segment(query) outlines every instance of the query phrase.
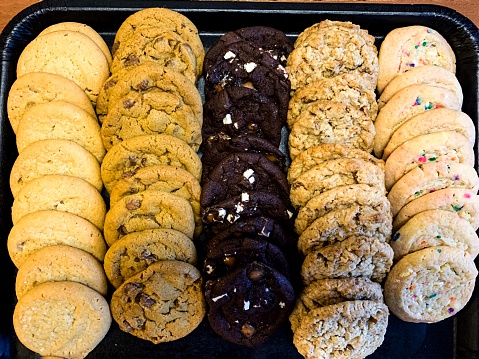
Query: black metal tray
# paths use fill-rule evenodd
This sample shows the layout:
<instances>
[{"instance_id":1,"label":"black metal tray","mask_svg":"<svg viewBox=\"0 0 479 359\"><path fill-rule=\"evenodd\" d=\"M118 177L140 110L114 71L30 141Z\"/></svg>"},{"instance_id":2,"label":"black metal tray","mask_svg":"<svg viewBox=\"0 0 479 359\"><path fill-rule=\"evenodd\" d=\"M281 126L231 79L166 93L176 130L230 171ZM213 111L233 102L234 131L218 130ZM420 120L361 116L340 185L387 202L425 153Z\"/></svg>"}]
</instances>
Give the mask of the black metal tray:
<instances>
[{"instance_id":1,"label":"black metal tray","mask_svg":"<svg viewBox=\"0 0 479 359\"><path fill-rule=\"evenodd\" d=\"M351 21L366 29L375 37L378 48L385 35L396 27L418 24L436 28L448 41L457 55L457 76L463 88L464 100L463 110L472 118L477 127L478 120L479 39L479 31L471 21L451 9L430 5L329 4L319 3L186 2L127 0L45 0L26 9L13 18L3 31L0 40L1 57L0 68L0 270L1 277L0 304L0 358L39 358L18 341L13 330L12 315L16 301L14 286L16 270L9 258L6 246L7 237L12 226L10 210L13 201L9 188L9 174L17 154L14 136L7 117L6 106L8 91L15 79L16 62L23 48L48 25L63 21L74 21L86 23L98 31L111 46L116 31L127 16L145 7L167 7L185 14L197 25L205 47L209 48L224 32L245 26L260 25L276 27L292 38L309 26L324 19ZM155 345L122 332L114 322L105 339L90 354L88 358L142 359L151 358L227 358L232 359L301 358L292 343L292 334L287 323L266 343L255 349L246 349L220 339L211 329L205 320L195 331L185 338L169 343ZM479 342L479 292L476 287L473 297L466 307L454 317L435 324L413 324L403 322L391 315L388 329L384 343L370 358L414 358L418 359L435 358L478 358ZM476 141L475 152L479 153Z\"/></svg>"}]
</instances>

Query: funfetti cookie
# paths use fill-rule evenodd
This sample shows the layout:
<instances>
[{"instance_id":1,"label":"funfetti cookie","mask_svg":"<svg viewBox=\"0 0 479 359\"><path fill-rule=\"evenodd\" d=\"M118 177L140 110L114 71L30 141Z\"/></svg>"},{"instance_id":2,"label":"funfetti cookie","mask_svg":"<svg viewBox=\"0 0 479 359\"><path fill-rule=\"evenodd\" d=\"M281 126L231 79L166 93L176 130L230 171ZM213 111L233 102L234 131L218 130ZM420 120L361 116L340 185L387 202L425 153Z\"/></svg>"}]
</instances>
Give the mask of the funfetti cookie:
<instances>
[{"instance_id":1,"label":"funfetti cookie","mask_svg":"<svg viewBox=\"0 0 479 359\"><path fill-rule=\"evenodd\" d=\"M392 98L395 93L408 86L415 84L425 84L448 89L455 93L459 103L462 105L463 99L463 92L460 84L454 73L443 67L431 65L433 66L424 66L414 67L394 77L381 94L378 100L378 104L379 110Z\"/></svg>"},{"instance_id":2,"label":"funfetti cookie","mask_svg":"<svg viewBox=\"0 0 479 359\"><path fill-rule=\"evenodd\" d=\"M392 313L404 321L420 323L434 323L451 317L461 310L471 298L478 272L470 255L462 250L445 246L438 246L420 250L405 256L393 267L386 280L384 289L385 301Z\"/></svg>"},{"instance_id":3,"label":"funfetti cookie","mask_svg":"<svg viewBox=\"0 0 479 359\"><path fill-rule=\"evenodd\" d=\"M333 144L322 144L309 148L298 155L292 162L288 170L288 181L291 183L303 173L317 165L319 165L328 160L340 159L343 158L362 159L371 163L383 169L384 169L384 161L378 159L369 153L347 145Z\"/></svg>"},{"instance_id":4,"label":"funfetti cookie","mask_svg":"<svg viewBox=\"0 0 479 359\"><path fill-rule=\"evenodd\" d=\"M18 126L16 140L18 152L22 152L27 145L36 141L47 139L62 139L72 141L78 144L95 156L100 164L106 152L101 139L100 132L100 127L96 118L84 110L77 106L64 101L59 100L46 103L34 105L24 113Z\"/></svg>"},{"instance_id":5,"label":"funfetti cookie","mask_svg":"<svg viewBox=\"0 0 479 359\"><path fill-rule=\"evenodd\" d=\"M451 131L443 131L419 136L415 137L404 143L391 153L386 162L385 171L385 181L386 189L390 190L395 183L403 176L414 168L422 164L430 162L457 162L466 164L470 166L474 166L474 153L473 148L467 138L457 132Z\"/></svg>"},{"instance_id":6,"label":"funfetti cookie","mask_svg":"<svg viewBox=\"0 0 479 359\"><path fill-rule=\"evenodd\" d=\"M464 163L430 162L420 165L406 174L393 186L388 194L388 199L391 204L392 215L395 216L404 205L422 196L435 191L446 188L460 188L467 189L476 194L479 188L479 177L474 167Z\"/></svg>"},{"instance_id":7,"label":"funfetti cookie","mask_svg":"<svg viewBox=\"0 0 479 359\"><path fill-rule=\"evenodd\" d=\"M13 130L16 133L18 125L25 111L36 104L59 100L68 102L77 106L88 112L90 115L95 116L95 111L88 97L85 93L75 82L60 75L44 72L30 72L16 79L9 91L7 102L7 111L9 120Z\"/></svg>"},{"instance_id":8,"label":"funfetti cookie","mask_svg":"<svg viewBox=\"0 0 479 359\"><path fill-rule=\"evenodd\" d=\"M293 308L295 298L294 289L288 280L279 272L260 262L252 262L215 280L211 280L206 283L205 296L210 309L208 316L208 320L213 330L225 340L251 348L259 345L270 337L288 317Z\"/></svg>"},{"instance_id":9,"label":"funfetti cookie","mask_svg":"<svg viewBox=\"0 0 479 359\"><path fill-rule=\"evenodd\" d=\"M100 193L90 184L84 180L76 177L60 175L45 175L29 182L18 194L13 203L12 210L12 220L14 225L22 217L30 213L45 210L53 210L75 214L89 221L102 231L103 229L106 207L104 200Z\"/></svg>"},{"instance_id":10,"label":"funfetti cookie","mask_svg":"<svg viewBox=\"0 0 479 359\"><path fill-rule=\"evenodd\" d=\"M64 30L53 32L37 37L25 47L20 56L17 65L17 76L19 77L30 72L49 72L63 76L75 82L87 95L90 99L93 105L95 105L100 89L109 75L109 68L107 60L101 49L95 43L91 38L81 32L73 31Z\"/></svg>"},{"instance_id":11,"label":"funfetti cookie","mask_svg":"<svg viewBox=\"0 0 479 359\"><path fill-rule=\"evenodd\" d=\"M19 341L29 349L43 356L82 358L86 357L102 340L110 328L112 320L108 303L103 296L94 290L82 284L68 281L42 283L26 293L16 304L13 316L13 326ZM33 312L32 308L38 308Z\"/></svg>"},{"instance_id":12,"label":"funfetti cookie","mask_svg":"<svg viewBox=\"0 0 479 359\"><path fill-rule=\"evenodd\" d=\"M460 217L457 213L445 210L438 210L433 209L420 212L414 216L404 225L396 231L390 244L394 251L394 256L395 262L407 254L417 251L424 248L436 246L447 246L457 248L466 251L474 258L479 254L479 239L471 224L465 219Z\"/></svg>"},{"instance_id":13,"label":"funfetti cookie","mask_svg":"<svg viewBox=\"0 0 479 359\"><path fill-rule=\"evenodd\" d=\"M192 239L195 227L193 212L191 206L187 200L170 193L159 191L149 190L127 196L118 201L108 212L105 218L105 227L104 232L105 240L109 246L119 239L123 236L133 232L159 228L172 229L177 230L185 234L188 238Z\"/></svg>"},{"instance_id":14,"label":"funfetti cookie","mask_svg":"<svg viewBox=\"0 0 479 359\"><path fill-rule=\"evenodd\" d=\"M321 357L348 358L363 358L373 353L383 343L388 323L389 311L387 305L376 301L359 300L355 301L348 301L312 310L301 322L301 326L294 332L293 342L301 355L308 359ZM357 328L361 328L360 335L355 335Z\"/></svg>"},{"instance_id":15,"label":"funfetti cookie","mask_svg":"<svg viewBox=\"0 0 479 359\"><path fill-rule=\"evenodd\" d=\"M479 198L476 192L470 190L457 188L446 188L428 194L411 201L400 210L393 222L393 230L396 231L405 224L413 217L420 212L432 209L447 210L455 213L469 222L476 231L479 227Z\"/></svg>"},{"instance_id":16,"label":"funfetti cookie","mask_svg":"<svg viewBox=\"0 0 479 359\"><path fill-rule=\"evenodd\" d=\"M100 172L100 165L94 156L81 146L72 141L60 139L48 139L34 142L27 146L17 158L12 168L10 175L10 187L14 197L31 181L41 176L55 174L75 177L83 179L92 185L100 192L103 187Z\"/></svg>"},{"instance_id":17,"label":"funfetti cookie","mask_svg":"<svg viewBox=\"0 0 479 359\"><path fill-rule=\"evenodd\" d=\"M380 158L383 156L383 150L387 145L392 135L397 128L409 119L417 115L430 110L440 108L448 108L454 110L461 110L461 105L453 92L444 88L422 84L417 84L406 87L395 94L381 110L378 115L375 123L376 129L376 135L374 141L374 154Z\"/></svg>"},{"instance_id":18,"label":"funfetti cookie","mask_svg":"<svg viewBox=\"0 0 479 359\"><path fill-rule=\"evenodd\" d=\"M95 290L103 296L107 295L107 280L102 265L92 256L88 253L80 249L66 245L54 245L40 249L27 258L25 262L21 265L16 276L15 289L17 297L20 299L25 293L41 283L48 282L71 281L83 284Z\"/></svg>"},{"instance_id":19,"label":"funfetti cookie","mask_svg":"<svg viewBox=\"0 0 479 359\"><path fill-rule=\"evenodd\" d=\"M445 38L435 30L425 26L416 25L397 28L387 34L382 43L379 52L379 66L378 89L380 94L387 85L395 76L408 70L420 66L434 66L443 67L454 73L456 69L456 58L453 50Z\"/></svg>"},{"instance_id":20,"label":"funfetti cookie","mask_svg":"<svg viewBox=\"0 0 479 359\"><path fill-rule=\"evenodd\" d=\"M165 260L175 260L189 263L195 265L197 260L197 254L196 249L191 239L181 232L171 229L152 229L142 231L129 233L118 240L109 248L105 256L104 267L106 275L113 286L117 288L126 280L130 278L144 270L153 263Z\"/></svg>"},{"instance_id":21,"label":"funfetti cookie","mask_svg":"<svg viewBox=\"0 0 479 359\"><path fill-rule=\"evenodd\" d=\"M103 236L99 229L87 220L71 213L51 210L41 210L26 215L19 219L12 228L8 237L7 246L10 258L18 269L22 264L31 254L44 247L55 245L66 245L81 249L91 254L102 263L107 249Z\"/></svg>"},{"instance_id":22,"label":"funfetti cookie","mask_svg":"<svg viewBox=\"0 0 479 359\"><path fill-rule=\"evenodd\" d=\"M121 25L116 33L113 48L113 53L130 37L135 29L146 28L160 28L174 33L181 37L190 47L196 58L196 71L199 77L202 71L204 55L205 51L196 27L187 17L180 13L166 8L147 8L136 12L129 16Z\"/></svg>"},{"instance_id":23,"label":"funfetti cookie","mask_svg":"<svg viewBox=\"0 0 479 359\"><path fill-rule=\"evenodd\" d=\"M191 264L178 261L160 261L152 264L143 271L125 281L113 294L110 305L113 318L118 324L120 329L137 337L155 343L167 342L179 339L188 335L201 323L206 311L206 307L202 289L203 284L200 272Z\"/></svg>"},{"instance_id":24,"label":"funfetti cookie","mask_svg":"<svg viewBox=\"0 0 479 359\"><path fill-rule=\"evenodd\" d=\"M416 115L405 122L395 130L383 152L383 159L386 160L395 149L415 137L436 132L449 131L454 131L466 137L472 146L475 144L476 130L472 119L465 113L457 110L453 110L445 108L438 108Z\"/></svg>"}]
</instances>

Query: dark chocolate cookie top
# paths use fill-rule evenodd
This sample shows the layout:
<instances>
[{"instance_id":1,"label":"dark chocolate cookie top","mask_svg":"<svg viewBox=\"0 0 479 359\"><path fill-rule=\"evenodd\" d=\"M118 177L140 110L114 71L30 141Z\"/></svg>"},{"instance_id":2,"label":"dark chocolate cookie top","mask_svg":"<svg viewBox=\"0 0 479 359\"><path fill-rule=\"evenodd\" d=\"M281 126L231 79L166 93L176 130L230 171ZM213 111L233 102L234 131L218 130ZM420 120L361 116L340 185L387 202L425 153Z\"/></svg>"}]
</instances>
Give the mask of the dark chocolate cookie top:
<instances>
[{"instance_id":1,"label":"dark chocolate cookie top","mask_svg":"<svg viewBox=\"0 0 479 359\"><path fill-rule=\"evenodd\" d=\"M248 263L255 261L264 263L278 271L288 278L290 277L289 266L284 254L277 246L263 239L257 238L234 238L223 241L213 240L208 241L206 248L206 256L203 265L203 275L206 280L216 279L225 275Z\"/></svg>"},{"instance_id":2,"label":"dark chocolate cookie top","mask_svg":"<svg viewBox=\"0 0 479 359\"><path fill-rule=\"evenodd\" d=\"M246 134L232 137L224 133L219 133L206 138L199 149L202 153L203 173L203 181L208 173L225 157L232 153L246 152L251 153L260 153L264 155L273 163L279 167L285 174L287 170L286 163L286 155L270 142L262 138L252 135Z\"/></svg>"},{"instance_id":3,"label":"dark chocolate cookie top","mask_svg":"<svg viewBox=\"0 0 479 359\"><path fill-rule=\"evenodd\" d=\"M253 135L268 140L275 146L279 146L281 139L281 129L286 124L287 102L278 100L273 97L263 95L261 92L247 87L237 86L231 86L213 95L204 103L203 134L203 139L207 140L210 136L214 136L220 133L224 133L232 137L245 134Z\"/></svg>"},{"instance_id":4,"label":"dark chocolate cookie top","mask_svg":"<svg viewBox=\"0 0 479 359\"><path fill-rule=\"evenodd\" d=\"M288 317L294 306L295 296L293 288L287 278L277 271L260 262L252 262L216 280L211 280L206 283L205 297L210 308L208 319L213 330L228 341L248 347L254 347L259 345L269 338Z\"/></svg>"},{"instance_id":5,"label":"dark chocolate cookie top","mask_svg":"<svg viewBox=\"0 0 479 359\"><path fill-rule=\"evenodd\" d=\"M232 196L240 195L245 192L256 191L268 192L276 195L280 198L287 204L289 203L289 185L285 174L273 163L264 155L256 153L231 153L219 162L203 181L203 189L201 195L200 203L203 208L210 206Z\"/></svg>"}]
</instances>

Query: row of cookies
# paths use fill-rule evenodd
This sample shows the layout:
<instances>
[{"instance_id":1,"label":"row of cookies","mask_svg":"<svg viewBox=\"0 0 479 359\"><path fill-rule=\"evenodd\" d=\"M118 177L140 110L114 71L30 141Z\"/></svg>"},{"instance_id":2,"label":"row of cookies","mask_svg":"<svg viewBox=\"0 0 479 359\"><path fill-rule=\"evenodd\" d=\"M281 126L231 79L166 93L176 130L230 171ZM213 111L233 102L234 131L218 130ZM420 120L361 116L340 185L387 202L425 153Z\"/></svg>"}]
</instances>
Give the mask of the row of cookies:
<instances>
[{"instance_id":1,"label":"row of cookies","mask_svg":"<svg viewBox=\"0 0 479 359\"><path fill-rule=\"evenodd\" d=\"M201 142L202 110L201 98L195 84L201 70L197 65L203 61L204 51L195 25L183 15L169 9L149 8L131 14L121 25L116 34L113 47L112 73L102 86L96 107L101 123L101 134L107 152L101 167L101 176L109 197L109 209L105 217L104 238L109 247L105 255L104 268L108 279L115 289L110 302L112 316L121 330L154 343L173 341L189 334L200 324L205 314L201 272L196 268L197 252L193 241L201 232L201 221L199 216L200 182L202 167L197 151Z\"/></svg>"},{"instance_id":2,"label":"row of cookies","mask_svg":"<svg viewBox=\"0 0 479 359\"><path fill-rule=\"evenodd\" d=\"M392 227L392 218L384 184L384 163L371 155L375 133L374 123L377 113L377 105L374 91L378 75L378 61L374 38L367 31L351 23L325 20L308 28L298 36L286 68L291 77L293 93L289 106L288 121L290 132L288 143L292 162L288 172L288 180L291 187L290 198L298 213L295 222L295 231L299 235L298 248L303 258L301 276L304 287L290 318L295 346L304 357L364 357L374 352L383 342L388 322L389 311L384 302L381 285L392 264L393 252L389 244Z\"/></svg>"},{"instance_id":3,"label":"row of cookies","mask_svg":"<svg viewBox=\"0 0 479 359\"><path fill-rule=\"evenodd\" d=\"M379 101L380 110L375 124L378 135L374 147L375 154L386 161L386 185L394 219L392 243L396 263L388 276L385 287L385 300L394 314L405 321L420 322L436 322L450 317L462 309L471 297L477 273L473 260L479 252L479 240L475 232L479 226L479 198L477 194L479 187L479 178L474 167L474 157L475 127L470 117L461 111L463 96L462 89L455 75L455 54L443 36L433 29L422 26L410 26L393 30L386 36L379 52L380 70L378 89L381 93Z\"/></svg>"},{"instance_id":4,"label":"row of cookies","mask_svg":"<svg viewBox=\"0 0 479 359\"><path fill-rule=\"evenodd\" d=\"M110 328L111 317L107 300L107 281L102 264L107 249L102 235L106 206L101 194L103 186L100 174L100 164L106 154L93 106L100 87L96 85L106 79L111 58L108 48L100 35L87 25L69 22L52 25L26 46L19 59L16 80L10 90L7 103L9 119L16 136L16 142L19 155L13 165L10 176L10 185L14 200L12 208L13 227L8 238L8 248L12 261L18 269L15 288L18 302L15 308L13 322L17 337L28 348L42 355L65 357L84 357L101 341ZM71 342L73 336L83 340ZM84 72L79 75L77 65Z\"/></svg>"},{"instance_id":5,"label":"row of cookies","mask_svg":"<svg viewBox=\"0 0 479 359\"><path fill-rule=\"evenodd\" d=\"M205 232L204 245L203 274L206 280L205 295L208 306L208 318L210 325L215 332L228 341L248 347L255 347L266 341L286 320L292 309L295 296L291 281L290 266L285 254L292 242L290 234L289 189L286 176L286 157L279 149L282 129L285 124L290 85L284 70L286 59L293 46L285 34L273 28L256 26L238 29L224 34L206 53L204 62L205 90L203 141L201 148L203 167L201 205Z\"/></svg>"}]
</instances>

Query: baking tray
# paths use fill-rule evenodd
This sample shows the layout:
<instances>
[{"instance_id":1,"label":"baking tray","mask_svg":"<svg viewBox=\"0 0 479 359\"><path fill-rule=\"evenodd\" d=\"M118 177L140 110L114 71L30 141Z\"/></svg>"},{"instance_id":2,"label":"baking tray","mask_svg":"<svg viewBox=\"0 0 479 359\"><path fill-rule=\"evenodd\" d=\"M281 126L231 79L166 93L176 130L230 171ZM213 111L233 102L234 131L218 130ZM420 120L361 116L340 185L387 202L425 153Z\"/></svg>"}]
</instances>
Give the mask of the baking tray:
<instances>
[{"instance_id":1,"label":"baking tray","mask_svg":"<svg viewBox=\"0 0 479 359\"><path fill-rule=\"evenodd\" d=\"M323 3L195 2L150 1L46 0L24 10L11 20L0 37L1 60L0 65L0 254L1 291L0 320L0 358L39 358L18 341L13 330L12 315L16 301L14 287L16 270L9 258L6 246L7 237L12 226L10 212L13 200L10 192L8 180L10 171L17 154L14 135L7 118L6 105L8 91L15 79L16 62L23 48L47 26L62 21L76 21L88 24L101 34L110 47L116 31L127 16L145 7L167 7L182 13L191 19L198 27L204 45L208 49L224 32L246 26L261 25L277 27L293 39L304 29L324 19L351 21L366 29L375 37L378 48L387 33L397 27L418 24L436 28L448 41L457 55L457 76L464 92L464 110L478 126L479 31L471 21L453 10L444 7L429 5L334 4ZM292 343L292 334L287 323L281 328L263 345L254 349L247 349L227 342L218 337L204 320L198 328L188 336L177 341L155 345L122 332L114 321L108 335L90 354L88 358L142 359L153 358L227 358L232 359L301 358ZM370 358L414 358L418 359L435 358L478 358L479 340L479 296L477 287L471 300L465 308L454 317L435 324L415 324L403 322L391 315L384 343ZM476 141L475 152L479 153Z\"/></svg>"}]
</instances>

